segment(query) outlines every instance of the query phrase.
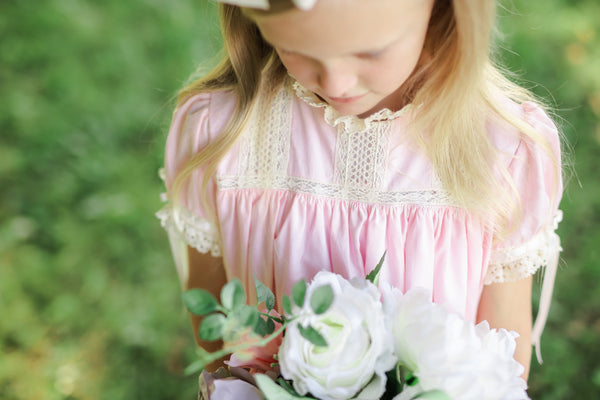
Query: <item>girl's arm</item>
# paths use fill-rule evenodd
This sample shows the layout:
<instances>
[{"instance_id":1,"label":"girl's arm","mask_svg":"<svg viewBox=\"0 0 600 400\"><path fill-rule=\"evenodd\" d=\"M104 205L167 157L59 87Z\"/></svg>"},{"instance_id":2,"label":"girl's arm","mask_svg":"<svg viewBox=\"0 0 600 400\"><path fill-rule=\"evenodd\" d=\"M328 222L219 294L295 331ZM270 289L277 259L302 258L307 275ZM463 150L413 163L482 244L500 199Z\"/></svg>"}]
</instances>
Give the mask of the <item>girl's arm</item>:
<instances>
[{"instance_id":1,"label":"girl's arm","mask_svg":"<svg viewBox=\"0 0 600 400\"><path fill-rule=\"evenodd\" d=\"M532 348L531 338L532 326L531 295L532 285L532 276L514 282L494 283L484 286L478 309L477 322L487 320L492 328L502 328L519 333L515 355L515 359L526 368L522 376L527 381L529 371Z\"/></svg>"},{"instance_id":2,"label":"girl's arm","mask_svg":"<svg viewBox=\"0 0 600 400\"><path fill-rule=\"evenodd\" d=\"M209 292L219 299L221 289L227 281L222 259L210 255L210 253L204 254L199 252L193 248L188 246L189 274L186 289L197 288L203 289ZM194 337L198 345L209 352L214 352L221 349L222 345L222 341L207 342L200 339L198 335L199 324L203 318L190 314ZM223 366L223 360L217 360L205 368L210 372L215 371L218 367Z\"/></svg>"}]
</instances>

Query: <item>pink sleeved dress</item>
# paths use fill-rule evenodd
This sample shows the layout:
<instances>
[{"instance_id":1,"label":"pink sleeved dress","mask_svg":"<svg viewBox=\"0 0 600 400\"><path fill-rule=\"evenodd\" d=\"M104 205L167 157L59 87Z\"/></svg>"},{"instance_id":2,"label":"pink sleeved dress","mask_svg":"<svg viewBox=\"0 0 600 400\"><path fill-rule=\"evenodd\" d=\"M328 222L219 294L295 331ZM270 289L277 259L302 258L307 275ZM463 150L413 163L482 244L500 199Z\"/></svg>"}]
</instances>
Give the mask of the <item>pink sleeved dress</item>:
<instances>
[{"instance_id":1,"label":"pink sleeved dress","mask_svg":"<svg viewBox=\"0 0 600 400\"><path fill-rule=\"evenodd\" d=\"M561 247L555 233L557 208L562 188L554 182L556 167L547 151L523 139L515 129L491 120L488 126L490 138L499 149L521 197L523 216L520 227L502 241L494 240L493 233L468 211L455 205L441 186L427 156L404 135L413 108L408 106L397 112L383 110L365 119L352 116L342 116L297 83L283 86L271 103L261 104L242 136L219 164L206 192L210 209L205 209L201 200L202 171L194 172L180 204L168 204L158 214L169 233L176 261L180 266L186 263L185 249L187 245L223 258L228 278L238 277L244 284L252 299L254 295L254 276L271 287L277 297L289 293L293 284L302 277L309 280L320 270L330 270L346 277L365 276L387 251L381 278L404 290L417 285L431 290L435 301L473 321L484 284L520 279L532 274L556 255ZM230 92L195 95L176 110L167 141L164 177L169 188L183 165L208 142L215 139L230 117L235 102ZM555 126L537 106L527 103L513 109L548 140L558 158L559 142ZM181 270L185 280L185 265Z\"/></svg>"}]
</instances>

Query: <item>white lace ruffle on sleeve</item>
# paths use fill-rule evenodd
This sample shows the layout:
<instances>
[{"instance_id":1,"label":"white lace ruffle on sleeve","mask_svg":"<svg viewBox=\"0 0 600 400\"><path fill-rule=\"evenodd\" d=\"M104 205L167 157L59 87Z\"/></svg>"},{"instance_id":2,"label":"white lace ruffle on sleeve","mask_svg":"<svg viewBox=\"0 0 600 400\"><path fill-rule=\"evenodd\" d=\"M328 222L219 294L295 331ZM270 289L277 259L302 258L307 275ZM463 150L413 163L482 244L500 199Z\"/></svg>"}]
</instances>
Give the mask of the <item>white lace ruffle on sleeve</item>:
<instances>
[{"instance_id":1,"label":"white lace ruffle on sleeve","mask_svg":"<svg viewBox=\"0 0 600 400\"><path fill-rule=\"evenodd\" d=\"M209 253L214 257L221 257L221 242L218 230L215 225L206 220L195 215L185 208L180 206L175 212L171 204L168 204L155 214L160 220L163 227L169 232L178 234L188 245L205 254Z\"/></svg>"},{"instance_id":2,"label":"white lace ruffle on sleeve","mask_svg":"<svg viewBox=\"0 0 600 400\"><path fill-rule=\"evenodd\" d=\"M554 219L554 223L536 234L527 242L519 246L496 251L492 256L484 282L486 284L505 282L511 282L526 278L536 273L538 269L549 264L555 255L562 250L560 246L560 240L555 231L559 223L562 219L562 212L559 211Z\"/></svg>"}]
</instances>

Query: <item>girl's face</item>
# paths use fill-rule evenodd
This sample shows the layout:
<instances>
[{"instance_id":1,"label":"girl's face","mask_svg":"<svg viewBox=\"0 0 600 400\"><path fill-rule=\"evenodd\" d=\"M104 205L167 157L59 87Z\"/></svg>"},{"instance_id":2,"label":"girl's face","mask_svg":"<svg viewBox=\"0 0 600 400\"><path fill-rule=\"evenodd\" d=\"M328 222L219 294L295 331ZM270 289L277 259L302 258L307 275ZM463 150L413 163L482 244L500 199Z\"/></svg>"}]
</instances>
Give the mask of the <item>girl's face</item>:
<instances>
[{"instance_id":1,"label":"girl's face","mask_svg":"<svg viewBox=\"0 0 600 400\"><path fill-rule=\"evenodd\" d=\"M342 114L366 116L383 108L398 109L405 105L400 88L411 74L419 60L423 47L434 0L319 0L311 11L294 10L281 13L262 15L253 18L266 41L272 45L290 74L302 85L315 93Z\"/></svg>"}]
</instances>

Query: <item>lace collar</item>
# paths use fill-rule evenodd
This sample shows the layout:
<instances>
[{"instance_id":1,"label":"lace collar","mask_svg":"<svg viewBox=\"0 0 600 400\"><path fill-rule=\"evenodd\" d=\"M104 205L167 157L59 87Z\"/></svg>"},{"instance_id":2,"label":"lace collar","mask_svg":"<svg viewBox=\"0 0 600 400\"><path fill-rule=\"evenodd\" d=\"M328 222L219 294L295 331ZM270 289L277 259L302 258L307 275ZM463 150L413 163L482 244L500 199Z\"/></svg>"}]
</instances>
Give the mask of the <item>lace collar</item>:
<instances>
[{"instance_id":1,"label":"lace collar","mask_svg":"<svg viewBox=\"0 0 600 400\"><path fill-rule=\"evenodd\" d=\"M346 132L360 132L371 128L384 121L391 121L407 113L412 107L411 103L399 110L394 112L385 108L363 119L355 115L343 115L326 103L320 99L312 92L302 86L295 80L293 86L295 92L298 98L313 107L324 108L324 118L326 123L333 127L342 126Z\"/></svg>"}]
</instances>

